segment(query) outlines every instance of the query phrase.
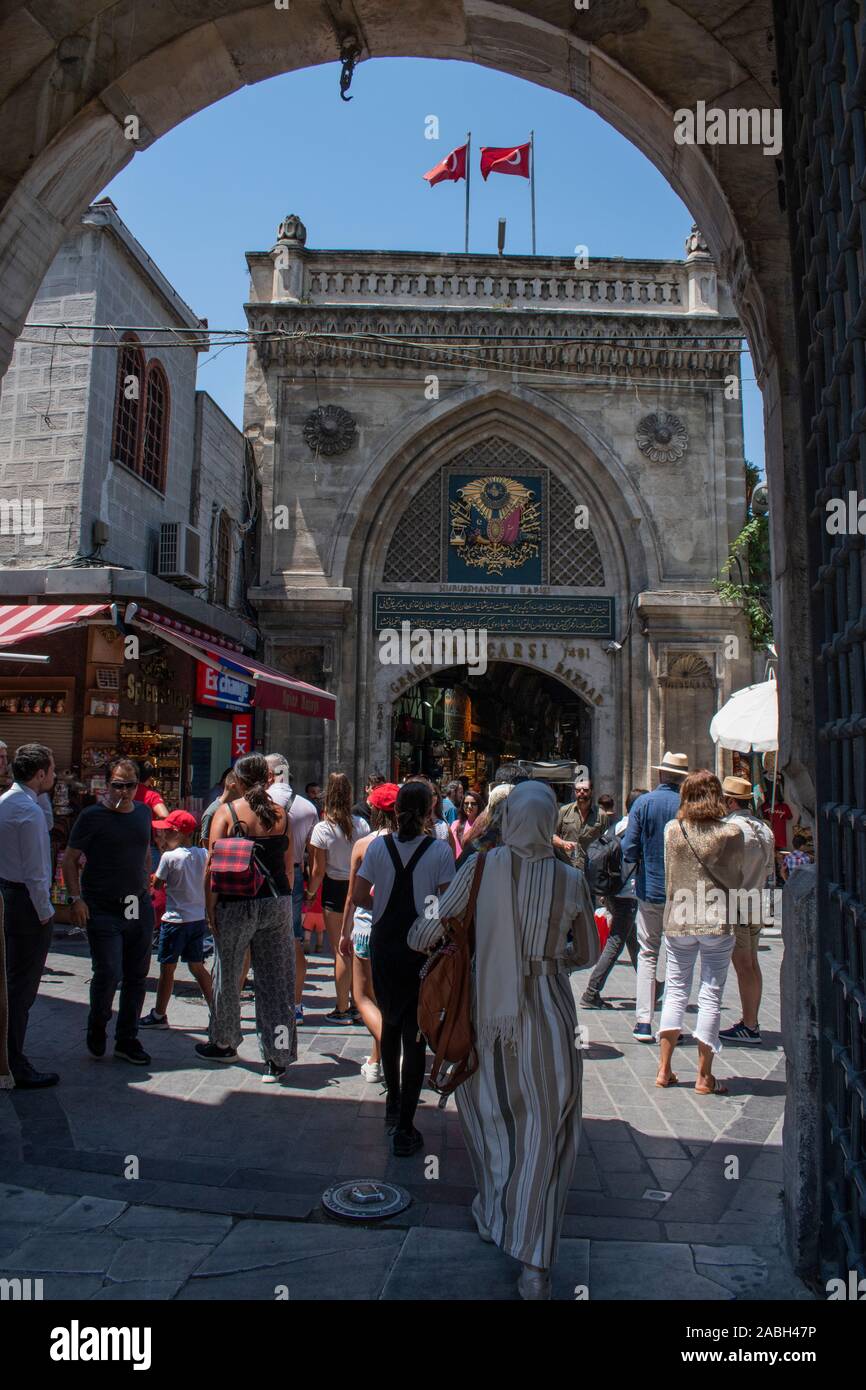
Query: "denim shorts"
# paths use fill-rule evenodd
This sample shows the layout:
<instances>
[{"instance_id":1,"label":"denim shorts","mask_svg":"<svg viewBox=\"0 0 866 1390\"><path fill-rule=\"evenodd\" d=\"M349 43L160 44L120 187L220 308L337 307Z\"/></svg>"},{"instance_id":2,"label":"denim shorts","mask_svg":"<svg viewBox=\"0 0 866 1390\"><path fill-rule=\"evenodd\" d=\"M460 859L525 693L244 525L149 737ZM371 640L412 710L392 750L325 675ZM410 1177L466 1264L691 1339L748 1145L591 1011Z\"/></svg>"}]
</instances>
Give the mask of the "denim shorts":
<instances>
[{"instance_id":1,"label":"denim shorts","mask_svg":"<svg viewBox=\"0 0 866 1390\"><path fill-rule=\"evenodd\" d=\"M204 961L204 941L208 926L206 920L184 923L162 923L160 930L158 952L158 963L163 964L176 964L180 958L184 963L200 963Z\"/></svg>"}]
</instances>

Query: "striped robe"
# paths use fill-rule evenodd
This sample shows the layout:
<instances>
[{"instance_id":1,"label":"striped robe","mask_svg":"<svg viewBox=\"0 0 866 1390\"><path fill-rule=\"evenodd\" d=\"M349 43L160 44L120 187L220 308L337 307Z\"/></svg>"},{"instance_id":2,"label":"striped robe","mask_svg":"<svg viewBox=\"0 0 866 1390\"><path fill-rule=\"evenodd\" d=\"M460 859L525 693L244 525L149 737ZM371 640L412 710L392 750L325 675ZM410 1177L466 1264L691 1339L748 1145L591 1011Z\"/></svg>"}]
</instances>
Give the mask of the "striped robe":
<instances>
[{"instance_id":1,"label":"striped robe","mask_svg":"<svg viewBox=\"0 0 866 1390\"><path fill-rule=\"evenodd\" d=\"M497 1245L521 1262L546 1269L553 1265L580 1138L582 1058L576 1039L577 1015L567 973L544 973L564 958L567 935L578 915L586 914L593 932L591 900L583 874L556 859L524 860L512 855L524 966L524 994L516 1049L498 1042L490 1049L479 1049L480 1069L456 1091L457 1107L479 1194L474 1209ZM474 857L459 873L438 904L441 919L462 914L468 900L475 864ZM441 935L440 919L426 920L422 914L413 925L410 943L417 950L431 950Z\"/></svg>"}]
</instances>

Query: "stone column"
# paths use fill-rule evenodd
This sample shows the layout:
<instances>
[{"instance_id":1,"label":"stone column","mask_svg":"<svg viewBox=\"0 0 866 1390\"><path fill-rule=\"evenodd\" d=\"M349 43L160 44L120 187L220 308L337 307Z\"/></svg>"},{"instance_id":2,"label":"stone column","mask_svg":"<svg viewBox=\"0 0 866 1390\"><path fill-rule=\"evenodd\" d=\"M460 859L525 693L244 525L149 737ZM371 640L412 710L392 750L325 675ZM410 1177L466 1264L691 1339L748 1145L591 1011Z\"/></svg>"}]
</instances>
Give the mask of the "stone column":
<instances>
[{"instance_id":1,"label":"stone column","mask_svg":"<svg viewBox=\"0 0 866 1390\"><path fill-rule=\"evenodd\" d=\"M277 241L271 253L274 261L274 272L272 298L273 302L300 302L304 293L304 258L307 233L305 226L297 215L292 214L283 219L278 228Z\"/></svg>"},{"instance_id":2,"label":"stone column","mask_svg":"<svg viewBox=\"0 0 866 1390\"><path fill-rule=\"evenodd\" d=\"M718 287L716 266L707 243L695 223L685 243L688 284L688 310L691 314L705 312L715 314L718 310Z\"/></svg>"}]
</instances>

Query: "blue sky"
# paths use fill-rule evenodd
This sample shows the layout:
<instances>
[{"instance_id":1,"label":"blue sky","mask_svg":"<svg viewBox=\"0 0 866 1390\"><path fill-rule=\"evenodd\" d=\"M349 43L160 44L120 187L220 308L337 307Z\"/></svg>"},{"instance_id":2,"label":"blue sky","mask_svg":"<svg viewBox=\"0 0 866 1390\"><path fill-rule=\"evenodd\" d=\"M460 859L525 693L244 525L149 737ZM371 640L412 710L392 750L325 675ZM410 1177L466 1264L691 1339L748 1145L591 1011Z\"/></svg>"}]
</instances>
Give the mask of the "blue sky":
<instances>
[{"instance_id":1,"label":"blue sky","mask_svg":"<svg viewBox=\"0 0 866 1390\"><path fill-rule=\"evenodd\" d=\"M478 172L477 146L521 143L535 129L538 254L573 256L576 245L585 243L591 256L680 258L692 218L658 170L628 141L577 102L524 81L470 64L387 58L361 64L356 71L350 104L339 100L337 64L284 75L243 90L199 113L138 155L106 189L127 224L188 303L215 328L245 327L243 305L249 288L244 252L271 248L281 217L296 211L308 228L308 246L327 248L463 251L464 184L443 184L431 190L421 176L473 131L471 251L494 252L499 216L508 218L508 250L523 254L531 250L528 185L524 179L492 176L485 185ZM239 426L242 422L245 348L234 346L200 365L199 382ZM760 399L749 357L743 362L746 455L763 465L763 432ZM428 115L439 117L439 141L424 138Z\"/></svg>"}]
</instances>

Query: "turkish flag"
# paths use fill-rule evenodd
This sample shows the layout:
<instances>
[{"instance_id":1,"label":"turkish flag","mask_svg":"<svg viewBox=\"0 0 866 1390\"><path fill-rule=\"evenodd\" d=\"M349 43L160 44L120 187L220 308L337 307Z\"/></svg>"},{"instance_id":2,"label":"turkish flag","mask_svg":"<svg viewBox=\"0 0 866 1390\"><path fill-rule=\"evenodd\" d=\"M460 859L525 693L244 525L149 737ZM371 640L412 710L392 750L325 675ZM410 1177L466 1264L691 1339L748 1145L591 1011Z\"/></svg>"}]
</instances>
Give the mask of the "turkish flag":
<instances>
[{"instance_id":1,"label":"turkish flag","mask_svg":"<svg viewBox=\"0 0 866 1390\"><path fill-rule=\"evenodd\" d=\"M455 149L436 166L422 176L432 186L444 181L458 181L466 178L467 154L468 145L464 145Z\"/></svg>"},{"instance_id":2,"label":"turkish flag","mask_svg":"<svg viewBox=\"0 0 866 1390\"><path fill-rule=\"evenodd\" d=\"M525 178L530 178L530 151L531 145L528 143L514 147L481 147L481 172L485 182L491 172L521 176Z\"/></svg>"}]
</instances>

